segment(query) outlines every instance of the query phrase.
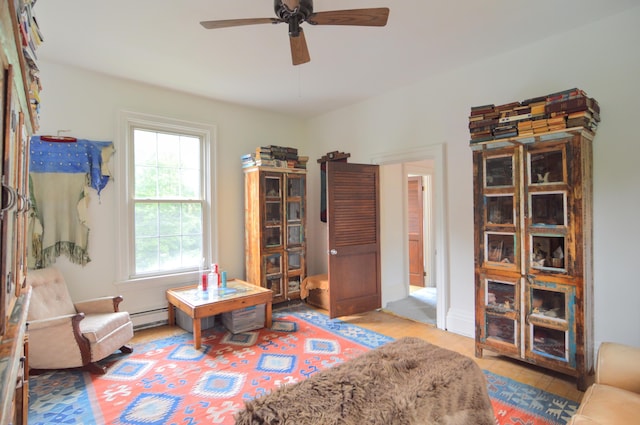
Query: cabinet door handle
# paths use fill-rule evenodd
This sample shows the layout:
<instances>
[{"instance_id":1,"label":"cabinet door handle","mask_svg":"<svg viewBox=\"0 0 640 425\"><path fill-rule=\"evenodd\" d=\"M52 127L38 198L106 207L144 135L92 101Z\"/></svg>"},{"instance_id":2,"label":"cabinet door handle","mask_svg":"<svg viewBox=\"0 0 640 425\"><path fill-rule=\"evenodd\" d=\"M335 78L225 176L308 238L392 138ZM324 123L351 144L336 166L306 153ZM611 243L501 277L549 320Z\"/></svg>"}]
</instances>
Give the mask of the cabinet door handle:
<instances>
[{"instance_id":1,"label":"cabinet door handle","mask_svg":"<svg viewBox=\"0 0 640 425\"><path fill-rule=\"evenodd\" d=\"M22 213L28 211L30 207L29 200L25 195L18 193L17 194L17 199L19 202L18 213Z\"/></svg>"},{"instance_id":2,"label":"cabinet door handle","mask_svg":"<svg viewBox=\"0 0 640 425\"><path fill-rule=\"evenodd\" d=\"M330 255L337 255L338 253L336 249L332 249L329 251Z\"/></svg>"},{"instance_id":3,"label":"cabinet door handle","mask_svg":"<svg viewBox=\"0 0 640 425\"><path fill-rule=\"evenodd\" d=\"M16 204L17 192L12 187L2 184L2 191L6 193L3 195L4 202L2 202L1 211L3 212L8 210L12 208Z\"/></svg>"}]
</instances>

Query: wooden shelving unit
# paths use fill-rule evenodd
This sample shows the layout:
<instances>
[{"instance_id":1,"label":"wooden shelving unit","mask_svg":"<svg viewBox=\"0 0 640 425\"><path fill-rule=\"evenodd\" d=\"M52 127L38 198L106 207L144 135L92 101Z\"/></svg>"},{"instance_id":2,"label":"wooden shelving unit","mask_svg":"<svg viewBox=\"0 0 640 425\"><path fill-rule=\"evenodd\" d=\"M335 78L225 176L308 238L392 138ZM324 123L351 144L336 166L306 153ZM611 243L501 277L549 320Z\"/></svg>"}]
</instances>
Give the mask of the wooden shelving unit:
<instances>
[{"instance_id":1,"label":"wooden shelving unit","mask_svg":"<svg viewBox=\"0 0 640 425\"><path fill-rule=\"evenodd\" d=\"M0 144L1 208L0 215L0 424L26 424L28 412L28 338L26 330L26 322L30 298L30 288L25 286L27 267L27 231L29 207L29 139L38 128L38 93L40 88L34 51L41 38L31 7L32 1L10 0L0 4L0 39L1 43L0 58L0 109L1 113L0 126L2 137ZM25 54L29 55L31 61L27 60Z\"/></svg>"},{"instance_id":2,"label":"wooden shelving unit","mask_svg":"<svg viewBox=\"0 0 640 425\"><path fill-rule=\"evenodd\" d=\"M473 144L475 248L476 354L479 358L486 349L576 377L578 389L586 390L593 371L593 301L592 226L592 142L595 134L586 128L570 128L533 136L513 137Z\"/></svg>"},{"instance_id":3,"label":"wooden shelving unit","mask_svg":"<svg viewBox=\"0 0 640 425\"><path fill-rule=\"evenodd\" d=\"M306 169L264 167L254 166L245 168L245 234L246 280L272 290L274 303L300 298L300 286L306 275Z\"/></svg>"}]
</instances>

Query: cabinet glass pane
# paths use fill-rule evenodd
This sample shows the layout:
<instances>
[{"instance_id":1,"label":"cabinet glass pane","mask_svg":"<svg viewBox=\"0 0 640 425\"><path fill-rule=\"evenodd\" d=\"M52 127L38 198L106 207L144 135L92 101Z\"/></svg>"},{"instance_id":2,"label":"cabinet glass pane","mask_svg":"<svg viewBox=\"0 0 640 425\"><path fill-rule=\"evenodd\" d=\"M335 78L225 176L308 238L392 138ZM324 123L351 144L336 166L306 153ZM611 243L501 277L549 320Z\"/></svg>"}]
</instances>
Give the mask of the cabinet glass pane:
<instances>
[{"instance_id":1,"label":"cabinet glass pane","mask_svg":"<svg viewBox=\"0 0 640 425\"><path fill-rule=\"evenodd\" d=\"M531 223L534 225L566 226L566 199L563 192L553 193L530 194L530 211Z\"/></svg>"},{"instance_id":2,"label":"cabinet glass pane","mask_svg":"<svg viewBox=\"0 0 640 425\"><path fill-rule=\"evenodd\" d=\"M281 231L281 227L266 227L265 230L265 247L274 247L282 245Z\"/></svg>"},{"instance_id":3,"label":"cabinet glass pane","mask_svg":"<svg viewBox=\"0 0 640 425\"><path fill-rule=\"evenodd\" d=\"M530 160L529 175L529 180L530 184L543 184L560 183L565 181L563 161L563 150L556 150L552 151L533 153L529 155Z\"/></svg>"},{"instance_id":4,"label":"cabinet glass pane","mask_svg":"<svg viewBox=\"0 0 640 425\"><path fill-rule=\"evenodd\" d=\"M531 342L532 346L531 348L532 352L565 360L568 358L566 338L567 340L567 332L562 330L553 329L542 326L534 325L531 328L532 335Z\"/></svg>"},{"instance_id":5,"label":"cabinet glass pane","mask_svg":"<svg viewBox=\"0 0 640 425\"><path fill-rule=\"evenodd\" d=\"M561 269L564 267L565 249L565 238L562 236L534 236L532 236L531 250L531 266L535 268L556 268Z\"/></svg>"},{"instance_id":6,"label":"cabinet glass pane","mask_svg":"<svg viewBox=\"0 0 640 425\"><path fill-rule=\"evenodd\" d=\"M486 288L486 311L501 313L514 312L516 305L516 286L510 283L488 280Z\"/></svg>"},{"instance_id":7,"label":"cabinet glass pane","mask_svg":"<svg viewBox=\"0 0 640 425\"><path fill-rule=\"evenodd\" d=\"M282 198L281 189L281 177L275 177L265 176L265 195L270 198Z\"/></svg>"},{"instance_id":8,"label":"cabinet glass pane","mask_svg":"<svg viewBox=\"0 0 640 425\"><path fill-rule=\"evenodd\" d=\"M485 253L485 260L491 262L510 263L514 263L515 234L511 233L491 233L487 232L485 236L486 239L485 244L486 248Z\"/></svg>"},{"instance_id":9,"label":"cabinet glass pane","mask_svg":"<svg viewBox=\"0 0 640 425\"><path fill-rule=\"evenodd\" d=\"M300 290L300 285L301 281L300 280L300 276L293 276L288 278L288 293L299 292Z\"/></svg>"},{"instance_id":10,"label":"cabinet glass pane","mask_svg":"<svg viewBox=\"0 0 640 425\"><path fill-rule=\"evenodd\" d=\"M282 272L282 255L278 253L276 254L272 254L265 256L265 268L266 274L278 274Z\"/></svg>"},{"instance_id":11,"label":"cabinet glass pane","mask_svg":"<svg viewBox=\"0 0 640 425\"><path fill-rule=\"evenodd\" d=\"M563 320L566 320L566 294L563 292L540 289L532 289L531 294L531 311L532 317L547 318L555 318Z\"/></svg>"},{"instance_id":12,"label":"cabinet glass pane","mask_svg":"<svg viewBox=\"0 0 640 425\"><path fill-rule=\"evenodd\" d=\"M290 221L299 221L301 220L302 212L302 207L301 202L293 202L289 201L291 202L287 202L287 220Z\"/></svg>"},{"instance_id":13,"label":"cabinet glass pane","mask_svg":"<svg viewBox=\"0 0 640 425\"><path fill-rule=\"evenodd\" d=\"M5 229L7 237L2 240L1 252L5 260L0 277L6 282L6 293L4 297L6 304L5 311L11 311L11 304L14 299L9 294L17 292L15 284L16 270L14 270L16 251L13 245L15 241L15 238L17 215L14 207L4 212L4 216L2 220L2 225L1 227L4 234Z\"/></svg>"},{"instance_id":14,"label":"cabinet glass pane","mask_svg":"<svg viewBox=\"0 0 640 425\"><path fill-rule=\"evenodd\" d=\"M496 157L486 158L485 163L485 187L508 186L513 186L514 184L513 171L514 169L512 156L502 156L500 157Z\"/></svg>"},{"instance_id":15,"label":"cabinet glass pane","mask_svg":"<svg viewBox=\"0 0 640 425\"><path fill-rule=\"evenodd\" d=\"M292 271L301 269L302 265L302 252L291 252L289 253L288 254L288 270Z\"/></svg>"},{"instance_id":16,"label":"cabinet glass pane","mask_svg":"<svg viewBox=\"0 0 640 425\"><path fill-rule=\"evenodd\" d=\"M488 315L486 320L487 326L486 333L487 331L487 338L494 339L512 344L515 344L516 338L516 326L514 320L503 317L492 316Z\"/></svg>"},{"instance_id":17,"label":"cabinet glass pane","mask_svg":"<svg viewBox=\"0 0 640 425\"><path fill-rule=\"evenodd\" d=\"M288 236L287 240L289 246L296 245L300 245L303 243L303 239L302 226L300 225L288 225Z\"/></svg>"},{"instance_id":18,"label":"cabinet glass pane","mask_svg":"<svg viewBox=\"0 0 640 425\"><path fill-rule=\"evenodd\" d=\"M267 288L272 290L274 294L273 295L274 297L283 295L282 277L280 276L267 276L266 281L266 286Z\"/></svg>"},{"instance_id":19,"label":"cabinet glass pane","mask_svg":"<svg viewBox=\"0 0 640 425\"><path fill-rule=\"evenodd\" d=\"M272 224L281 222L280 202L276 201L277 202L268 202L268 200L265 204L266 222L268 224Z\"/></svg>"},{"instance_id":20,"label":"cabinet glass pane","mask_svg":"<svg viewBox=\"0 0 640 425\"><path fill-rule=\"evenodd\" d=\"M486 212L487 216L486 219L488 224L514 224L514 216L515 212L513 202L513 195L507 196L486 196Z\"/></svg>"},{"instance_id":21,"label":"cabinet glass pane","mask_svg":"<svg viewBox=\"0 0 640 425\"><path fill-rule=\"evenodd\" d=\"M289 197L304 197L304 177L294 177L290 176L288 180L288 191L287 193Z\"/></svg>"}]
</instances>

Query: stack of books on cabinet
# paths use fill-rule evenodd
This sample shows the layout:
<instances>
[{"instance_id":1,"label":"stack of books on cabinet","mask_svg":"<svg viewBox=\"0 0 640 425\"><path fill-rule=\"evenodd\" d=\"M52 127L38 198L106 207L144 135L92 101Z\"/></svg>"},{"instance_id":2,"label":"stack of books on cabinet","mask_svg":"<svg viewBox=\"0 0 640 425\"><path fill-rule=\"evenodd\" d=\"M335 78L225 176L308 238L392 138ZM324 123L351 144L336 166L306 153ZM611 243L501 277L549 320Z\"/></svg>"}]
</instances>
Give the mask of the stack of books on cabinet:
<instances>
[{"instance_id":1,"label":"stack of books on cabinet","mask_svg":"<svg viewBox=\"0 0 640 425\"><path fill-rule=\"evenodd\" d=\"M547 95L501 105L490 104L472 107L469 119L469 127L472 144L500 139L522 136L533 136L569 128L582 127L594 132L600 120L600 109L596 100L589 97L583 90L575 88Z\"/></svg>"},{"instance_id":2,"label":"stack of books on cabinet","mask_svg":"<svg viewBox=\"0 0 640 425\"><path fill-rule=\"evenodd\" d=\"M243 168L258 166L263 166L281 168L287 168L306 169L309 156L299 156L297 148L272 145L257 147L255 153L246 154L241 157Z\"/></svg>"},{"instance_id":3,"label":"stack of books on cabinet","mask_svg":"<svg viewBox=\"0 0 640 425\"><path fill-rule=\"evenodd\" d=\"M12 12L15 18L16 36L16 42L20 44L19 47L20 51L19 56L24 60L23 71L25 74L25 88L28 92L31 111L35 123L38 116L40 108L40 98L39 94L42 88L37 61L36 49L43 43L43 37L33 10L36 0L11 0L10 4L13 8Z\"/></svg>"}]
</instances>

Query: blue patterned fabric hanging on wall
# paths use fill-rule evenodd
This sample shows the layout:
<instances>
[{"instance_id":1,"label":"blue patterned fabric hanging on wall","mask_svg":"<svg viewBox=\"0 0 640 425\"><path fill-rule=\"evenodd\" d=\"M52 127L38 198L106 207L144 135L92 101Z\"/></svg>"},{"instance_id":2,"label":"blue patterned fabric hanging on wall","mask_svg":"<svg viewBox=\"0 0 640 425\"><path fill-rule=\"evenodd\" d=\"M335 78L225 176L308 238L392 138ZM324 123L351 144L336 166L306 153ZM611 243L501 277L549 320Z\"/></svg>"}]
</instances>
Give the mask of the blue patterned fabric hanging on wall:
<instances>
[{"instance_id":1,"label":"blue patterned fabric hanging on wall","mask_svg":"<svg viewBox=\"0 0 640 425\"><path fill-rule=\"evenodd\" d=\"M81 139L71 143L49 142L42 140L39 135L31 138L30 149L30 195L32 204L29 227L31 242L28 258L30 268L41 268L52 264L58 256L64 254L74 263L84 265L91 261L88 252L89 224L87 218L87 207L91 188L99 194L105 188L111 176L107 164L114 151L113 143L108 141L93 141Z\"/></svg>"}]
</instances>

